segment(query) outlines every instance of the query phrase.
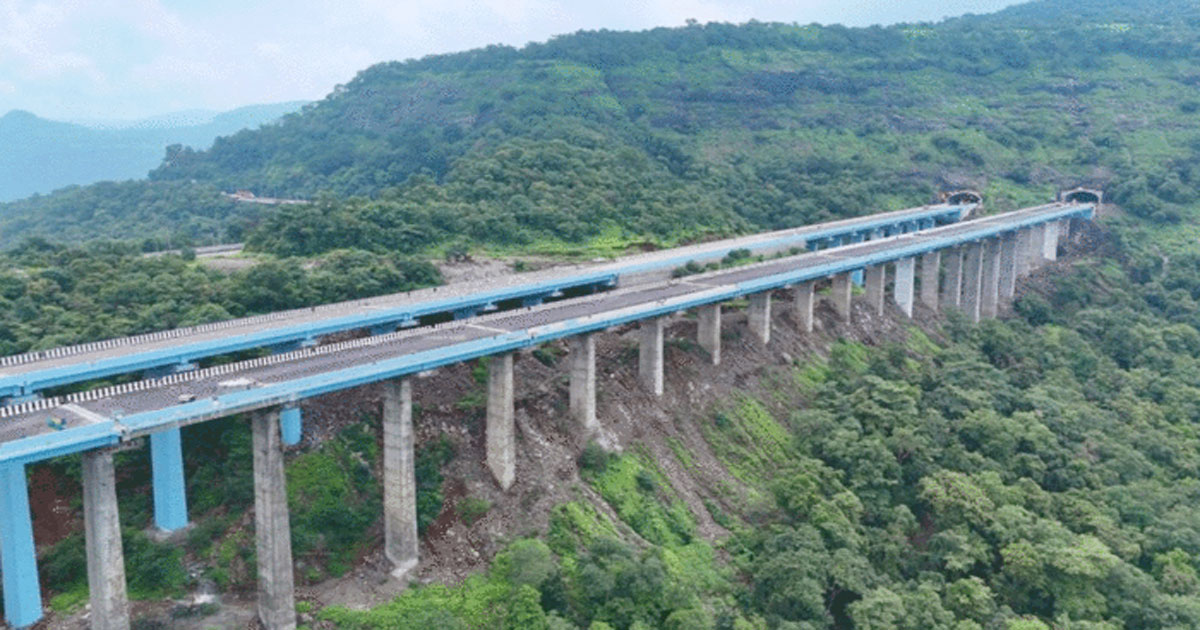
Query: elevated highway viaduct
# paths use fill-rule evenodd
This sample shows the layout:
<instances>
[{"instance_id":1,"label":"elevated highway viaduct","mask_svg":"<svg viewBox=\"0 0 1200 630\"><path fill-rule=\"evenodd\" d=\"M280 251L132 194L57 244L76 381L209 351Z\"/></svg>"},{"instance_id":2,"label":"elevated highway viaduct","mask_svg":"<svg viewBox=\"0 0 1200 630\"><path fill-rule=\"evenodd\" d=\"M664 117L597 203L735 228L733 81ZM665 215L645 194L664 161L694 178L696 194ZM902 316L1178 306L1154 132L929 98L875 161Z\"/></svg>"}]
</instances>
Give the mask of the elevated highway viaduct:
<instances>
[{"instance_id":1,"label":"elevated highway viaduct","mask_svg":"<svg viewBox=\"0 0 1200 630\"><path fill-rule=\"evenodd\" d=\"M671 280L651 280L597 294L451 322L292 351L233 364L174 374L14 407L0 422L0 539L6 615L13 627L29 626L42 616L24 467L28 464L67 453L83 453L84 508L94 629L129 627L115 493L112 448L143 436L167 445L154 455L155 517L187 522L178 428L244 412L252 418L260 618L267 628L295 628L292 569L282 448L301 437L300 400L380 381L386 385L383 407L385 552L401 573L417 564L412 425L412 376L464 361L489 356L486 464L502 489L516 482L512 352L563 338L570 344L570 412L584 432L597 430L594 336L617 325L640 325L639 378L649 392L662 394L664 318L693 308L699 312L698 343L720 362L721 303L740 298L749 300L748 325L757 340L769 344L773 295L786 290L802 331L811 332L816 283L830 283L829 299L841 317L851 318L852 275L865 269L864 299L872 310L883 311L888 299L888 275L892 276L890 300L910 317L917 300L933 308L959 308L975 321L995 315L1014 294L1017 278L1056 256L1059 241L1074 221L1092 219L1095 207L1089 203L1057 203Z\"/></svg>"},{"instance_id":2,"label":"elevated highway viaduct","mask_svg":"<svg viewBox=\"0 0 1200 630\"><path fill-rule=\"evenodd\" d=\"M627 257L608 263L517 275L270 314L105 341L39 351L0 358L0 405L35 401L42 391L106 377L144 373L155 375L194 369L198 360L259 348L286 350L315 344L321 336L364 329L381 334L431 321L465 318L507 307L526 306L564 297L567 293L587 293L667 279L675 269L693 261L701 264L718 261L736 249L766 256L792 251L811 251L922 230L959 221L978 207L977 199L956 198L950 203L921 207L724 240Z\"/></svg>"}]
</instances>

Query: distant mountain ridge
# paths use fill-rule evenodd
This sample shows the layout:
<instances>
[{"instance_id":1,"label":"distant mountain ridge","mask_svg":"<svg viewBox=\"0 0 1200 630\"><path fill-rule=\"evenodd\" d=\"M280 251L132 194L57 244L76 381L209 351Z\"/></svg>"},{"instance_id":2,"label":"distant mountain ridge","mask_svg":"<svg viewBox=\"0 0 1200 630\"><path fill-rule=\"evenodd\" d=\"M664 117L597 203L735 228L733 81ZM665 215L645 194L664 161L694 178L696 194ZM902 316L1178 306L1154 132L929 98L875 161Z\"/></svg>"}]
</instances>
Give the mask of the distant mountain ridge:
<instances>
[{"instance_id":1,"label":"distant mountain ridge","mask_svg":"<svg viewBox=\"0 0 1200 630\"><path fill-rule=\"evenodd\" d=\"M100 181L141 178L160 164L166 146L179 144L200 149L208 147L218 137L261 126L300 109L305 101L248 106L221 113L191 112L158 116L138 121L98 122L93 125L47 120L24 110L13 110L0 117L0 201L8 201L73 185L84 185Z\"/></svg>"}]
</instances>

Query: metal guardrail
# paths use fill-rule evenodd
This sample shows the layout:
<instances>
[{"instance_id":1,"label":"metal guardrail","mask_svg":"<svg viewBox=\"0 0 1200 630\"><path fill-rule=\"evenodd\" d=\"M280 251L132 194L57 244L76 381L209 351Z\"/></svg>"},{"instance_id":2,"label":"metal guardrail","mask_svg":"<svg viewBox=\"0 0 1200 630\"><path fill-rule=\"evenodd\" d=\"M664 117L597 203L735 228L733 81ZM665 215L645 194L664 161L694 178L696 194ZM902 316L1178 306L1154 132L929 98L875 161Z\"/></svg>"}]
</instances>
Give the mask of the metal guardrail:
<instances>
[{"instance_id":1,"label":"metal guardrail","mask_svg":"<svg viewBox=\"0 0 1200 630\"><path fill-rule=\"evenodd\" d=\"M943 237L922 233L894 238L895 247L764 277L592 315L455 344L319 374L128 415L118 419L0 444L0 462L13 461L27 462L114 444L122 440L185 424L199 422L330 393L388 379L410 375L485 356L508 352L558 339L578 335L792 285L994 237L1024 228L1068 218L1093 218L1094 206L1057 204L1020 211L1028 214L1012 221L984 224L977 229L962 231L962 224L945 228L959 231ZM355 340L363 344L386 343L387 339ZM445 327L472 325L463 321ZM424 334L426 330L395 334ZM288 361L304 357L303 350ZM761 266L779 264L774 260ZM979 220L984 223L997 217Z\"/></svg>"}]
</instances>

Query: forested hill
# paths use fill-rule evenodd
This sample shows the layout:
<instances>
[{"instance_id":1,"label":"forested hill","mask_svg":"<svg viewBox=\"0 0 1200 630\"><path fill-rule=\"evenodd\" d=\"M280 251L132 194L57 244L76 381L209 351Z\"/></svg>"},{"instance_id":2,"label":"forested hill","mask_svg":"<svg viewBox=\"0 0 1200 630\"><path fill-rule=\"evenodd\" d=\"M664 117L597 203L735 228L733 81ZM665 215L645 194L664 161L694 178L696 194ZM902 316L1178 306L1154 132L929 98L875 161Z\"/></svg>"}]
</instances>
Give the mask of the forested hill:
<instances>
[{"instance_id":1,"label":"forested hill","mask_svg":"<svg viewBox=\"0 0 1200 630\"><path fill-rule=\"evenodd\" d=\"M583 32L518 49L497 47L373 66L281 124L220 139L207 152L174 147L149 181L122 187L83 188L0 207L0 245L37 233L55 238L176 236L203 242L249 236L253 247L283 254L310 254L337 247L416 251L449 244L511 246L680 239L703 233L769 228L927 202L941 186L978 185L999 209L1045 199L1060 185L1078 182L1105 185L1133 210L1170 220L1185 203L1200 129L1197 9L1189 2L1056 0L1019 6L996 14L924 24L861 29L757 23L697 25L635 33ZM318 205L274 211L221 204L216 192L242 188L264 195L321 199Z\"/></svg>"},{"instance_id":2,"label":"forested hill","mask_svg":"<svg viewBox=\"0 0 1200 630\"><path fill-rule=\"evenodd\" d=\"M223 113L199 114L193 118L167 116L139 121L95 127L43 119L28 112L14 110L0 117L0 201L14 200L36 193L45 193L70 185L82 185L104 180L122 180L145 177L146 173L158 166L164 147L178 143L207 148L215 138L271 122L302 107L303 101L243 107Z\"/></svg>"}]
</instances>

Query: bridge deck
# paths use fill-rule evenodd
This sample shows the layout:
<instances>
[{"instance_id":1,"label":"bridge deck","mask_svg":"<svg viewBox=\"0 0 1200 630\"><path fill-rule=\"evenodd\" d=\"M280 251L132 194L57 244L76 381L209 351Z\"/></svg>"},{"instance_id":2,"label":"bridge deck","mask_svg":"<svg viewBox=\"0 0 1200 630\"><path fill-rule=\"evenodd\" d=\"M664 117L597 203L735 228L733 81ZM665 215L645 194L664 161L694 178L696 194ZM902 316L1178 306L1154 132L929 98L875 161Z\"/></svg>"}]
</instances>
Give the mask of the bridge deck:
<instances>
[{"instance_id":1,"label":"bridge deck","mask_svg":"<svg viewBox=\"0 0 1200 630\"><path fill-rule=\"evenodd\" d=\"M56 401L60 406L0 419L0 459L29 461L101 445L179 425L193 423L296 400L580 334L862 268L999 235L1020 228L1072 217L1091 217L1091 205L1053 204L924 231L689 277L451 323L438 327L412 330L336 344L77 395ZM65 430L50 429L47 421L53 418L65 421Z\"/></svg>"},{"instance_id":2,"label":"bridge deck","mask_svg":"<svg viewBox=\"0 0 1200 630\"><path fill-rule=\"evenodd\" d=\"M573 287L636 283L635 274L670 270L691 260L719 258L735 248L762 251L804 246L806 241L911 221L953 222L974 205L935 205L855 218L626 257L611 263L563 268L440 287L247 318L0 358L0 398L30 394L39 390L109 376L186 363L199 359L249 349L290 343L328 334L380 325L391 325L425 316L482 307L496 302L538 296Z\"/></svg>"}]
</instances>

